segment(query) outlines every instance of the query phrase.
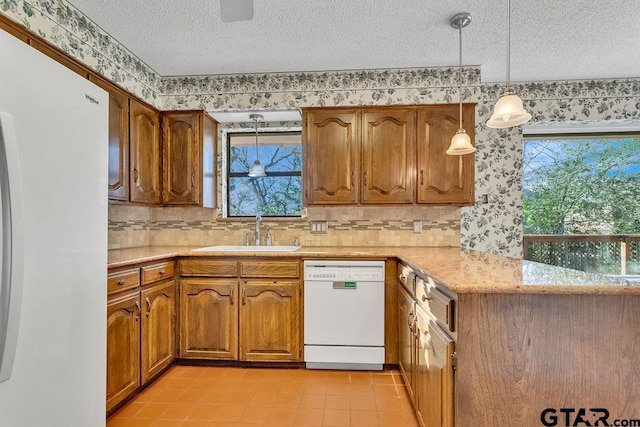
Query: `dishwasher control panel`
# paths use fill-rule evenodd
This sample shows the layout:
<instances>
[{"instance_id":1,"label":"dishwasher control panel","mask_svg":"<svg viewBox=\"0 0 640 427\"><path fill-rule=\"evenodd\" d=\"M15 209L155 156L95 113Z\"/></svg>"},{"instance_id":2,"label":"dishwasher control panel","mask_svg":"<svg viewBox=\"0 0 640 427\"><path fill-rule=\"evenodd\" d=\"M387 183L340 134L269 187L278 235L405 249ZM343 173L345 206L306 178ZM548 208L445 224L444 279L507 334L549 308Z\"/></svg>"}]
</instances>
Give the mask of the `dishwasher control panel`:
<instances>
[{"instance_id":1,"label":"dishwasher control panel","mask_svg":"<svg viewBox=\"0 0 640 427\"><path fill-rule=\"evenodd\" d=\"M305 261L304 266L304 279L310 281L365 281L369 282L374 281L384 281L385 276L384 271L384 261L330 261L314 260L312 261Z\"/></svg>"}]
</instances>

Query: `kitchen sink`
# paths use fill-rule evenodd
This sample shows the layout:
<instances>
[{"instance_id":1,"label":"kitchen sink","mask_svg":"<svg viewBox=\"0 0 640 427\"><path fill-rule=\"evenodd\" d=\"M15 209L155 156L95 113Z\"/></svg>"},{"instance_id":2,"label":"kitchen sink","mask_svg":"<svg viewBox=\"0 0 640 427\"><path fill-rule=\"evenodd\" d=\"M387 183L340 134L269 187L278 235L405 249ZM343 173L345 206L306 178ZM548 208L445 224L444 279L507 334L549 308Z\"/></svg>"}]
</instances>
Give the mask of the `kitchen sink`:
<instances>
[{"instance_id":1,"label":"kitchen sink","mask_svg":"<svg viewBox=\"0 0 640 427\"><path fill-rule=\"evenodd\" d=\"M217 245L213 246L205 247L195 249L192 251L207 252L294 252L299 250L300 246L255 246L233 245Z\"/></svg>"}]
</instances>

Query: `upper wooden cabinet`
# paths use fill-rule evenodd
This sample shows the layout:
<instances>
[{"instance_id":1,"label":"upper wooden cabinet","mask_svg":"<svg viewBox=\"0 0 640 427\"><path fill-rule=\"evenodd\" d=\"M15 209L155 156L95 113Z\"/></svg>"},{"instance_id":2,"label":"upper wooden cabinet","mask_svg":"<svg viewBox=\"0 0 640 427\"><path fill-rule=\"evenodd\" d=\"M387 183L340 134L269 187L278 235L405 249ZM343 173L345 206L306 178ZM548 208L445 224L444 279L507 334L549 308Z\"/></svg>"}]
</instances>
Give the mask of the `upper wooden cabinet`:
<instances>
[{"instance_id":1,"label":"upper wooden cabinet","mask_svg":"<svg viewBox=\"0 0 640 427\"><path fill-rule=\"evenodd\" d=\"M446 154L451 138L458 130L458 104L417 106L342 108L303 108L303 139L305 160L304 187L304 205L407 204L411 203L473 205L474 191L474 155L450 156ZM464 126L473 141L475 121L475 104L464 104Z\"/></svg>"},{"instance_id":2,"label":"upper wooden cabinet","mask_svg":"<svg viewBox=\"0 0 640 427\"><path fill-rule=\"evenodd\" d=\"M362 182L361 203L374 204L399 203L412 203L415 199L415 110L397 109L385 109L380 111L365 110L362 114Z\"/></svg>"},{"instance_id":3,"label":"upper wooden cabinet","mask_svg":"<svg viewBox=\"0 0 640 427\"><path fill-rule=\"evenodd\" d=\"M162 139L163 155L163 183L162 200L164 205L198 205L206 207L215 207L215 169L216 123L212 118L202 111L188 111L184 112L172 112L162 113L163 134Z\"/></svg>"},{"instance_id":4,"label":"upper wooden cabinet","mask_svg":"<svg viewBox=\"0 0 640 427\"><path fill-rule=\"evenodd\" d=\"M97 85L105 90L109 93L109 129L108 152L108 196L110 200L128 201L129 197L129 97L127 93L101 78L91 75L90 80Z\"/></svg>"},{"instance_id":5,"label":"upper wooden cabinet","mask_svg":"<svg viewBox=\"0 0 640 427\"><path fill-rule=\"evenodd\" d=\"M130 188L130 201L147 204L160 204L160 117L157 111L132 98L130 102Z\"/></svg>"},{"instance_id":6,"label":"upper wooden cabinet","mask_svg":"<svg viewBox=\"0 0 640 427\"><path fill-rule=\"evenodd\" d=\"M306 205L320 204L324 205L345 204L356 204L358 195L360 142L359 133L359 114L358 110L334 109L325 110L310 110L304 112L305 131L303 135L304 152L304 199Z\"/></svg>"},{"instance_id":7,"label":"upper wooden cabinet","mask_svg":"<svg viewBox=\"0 0 640 427\"><path fill-rule=\"evenodd\" d=\"M451 139L459 127L459 105L436 105L418 110L417 150L418 154L418 173L419 177L417 203L470 205L474 204L475 190L475 168L474 155L453 156L445 154ZM463 104L463 126L473 143L475 139L475 104Z\"/></svg>"}]
</instances>

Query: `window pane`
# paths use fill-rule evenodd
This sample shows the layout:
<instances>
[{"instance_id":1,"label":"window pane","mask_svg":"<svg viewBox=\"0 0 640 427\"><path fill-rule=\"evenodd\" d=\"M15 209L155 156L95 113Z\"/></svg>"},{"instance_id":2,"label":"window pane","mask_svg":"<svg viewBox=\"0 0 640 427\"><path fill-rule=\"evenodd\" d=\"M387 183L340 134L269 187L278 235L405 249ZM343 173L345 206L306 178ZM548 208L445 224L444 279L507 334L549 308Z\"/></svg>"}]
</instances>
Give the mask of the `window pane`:
<instances>
[{"instance_id":1,"label":"window pane","mask_svg":"<svg viewBox=\"0 0 640 427\"><path fill-rule=\"evenodd\" d=\"M229 216L254 216L258 214L266 216L300 216L302 208L301 197L301 176L285 176L271 177L267 176L263 178L235 177L230 177L228 182L229 190L229 198L228 202Z\"/></svg>"},{"instance_id":2,"label":"window pane","mask_svg":"<svg viewBox=\"0 0 640 427\"><path fill-rule=\"evenodd\" d=\"M573 138L525 138L524 149L523 204L524 248L526 259L591 272L619 275L640 275L640 258L637 251L640 246L640 163L640 137L585 135Z\"/></svg>"},{"instance_id":3,"label":"window pane","mask_svg":"<svg viewBox=\"0 0 640 427\"><path fill-rule=\"evenodd\" d=\"M255 143L255 134L229 134L229 169L227 175L228 183L227 216L254 216L258 214L269 216L300 216L302 209L301 177L302 159L301 132L271 133L264 132L259 134L257 151ZM266 171L268 177L258 178L250 178L246 175L256 159L260 160Z\"/></svg>"}]
</instances>

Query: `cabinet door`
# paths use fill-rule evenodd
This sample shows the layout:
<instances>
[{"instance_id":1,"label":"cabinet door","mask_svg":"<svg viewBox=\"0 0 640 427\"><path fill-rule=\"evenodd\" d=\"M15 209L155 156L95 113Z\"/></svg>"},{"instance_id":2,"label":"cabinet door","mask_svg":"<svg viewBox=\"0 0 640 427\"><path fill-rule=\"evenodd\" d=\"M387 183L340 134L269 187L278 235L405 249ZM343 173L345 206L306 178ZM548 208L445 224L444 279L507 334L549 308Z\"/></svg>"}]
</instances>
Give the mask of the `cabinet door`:
<instances>
[{"instance_id":1,"label":"cabinet door","mask_svg":"<svg viewBox=\"0 0 640 427\"><path fill-rule=\"evenodd\" d=\"M432 320L422 310L418 310L418 337L417 368L415 394L417 398L416 406L418 417L425 427L453 427L453 377L452 356L454 348L454 341Z\"/></svg>"},{"instance_id":2,"label":"cabinet door","mask_svg":"<svg viewBox=\"0 0 640 427\"><path fill-rule=\"evenodd\" d=\"M365 110L362 114L362 185L361 202L374 204L395 203L413 203L415 199L415 164L416 160L415 147L415 110L385 109L378 111L374 110L370 111Z\"/></svg>"},{"instance_id":3,"label":"cabinet door","mask_svg":"<svg viewBox=\"0 0 640 427\"><path fill-rule=\"evenodd\" d=\"M474 204L475 174L475 154L459 156L446 155L446 151L450 144L451 139L459 128L459 107L455 105L422 107L418 112L418 203L469 205ZM473 144L475 140L475 104L463 104L463 125Z\"/></svg>"},{"instance_id":4,"label":"cabinet door","mask_svg":"<svg viewBox=\"0 0 640 427\"><path fill-rule=\"evenodd\" d=\"M176 285L174 280L170 280L141 291L141 302L143 306L142 324L141 379L143 385L166 367L175 359L176 340L175 336L176 332L175 318L176 308Z\"/></svg>"},{"instance_id":5,"label":"cabinet door","mask_svg":"<svg viewBox=\"0 0 640 427\"><path fill-rule=\"evenodd\" d=\"M109 92L109 132L108 155L108 196L110 200L128 201L129 195L129 98L127 93L99 78L91 75L90 80L100 87Z\"/></svg>"},{"instance_id":6,"label":"cabinet door","mask_svg":"<svg viewBox=\"0 0 640 427\"><path fill-rule=\"evenodd\" d=\"M200 187L199 182L201 178L200 167L200 142L202 137L200 129L200 117L203 113L195 112L186 113L163 113L162 119L163 125L163 149L162 153L163 159L163 204L170 205L198 205L200 201Z\"/></svg>"},{"instance_id":7,"label":"cabinet door","mask_svg":"<svg viewBox=\"0 0 640 427\"><path fill-rule=\"evenodd\" d=\"M160 140L159 113L131 98L130 106L130 201L148 204L160 204Z\"/></svg>"},{"instance_id":8,"label":"cabinet door","mask_svg":"<svg viewBox=\"0 0 640 427\"><path fill-rule=\"evenodd\" d=\"M107 306L107 388L106 392L107 398L107 412L138 388L140 381L140 312L139 291L121 297L109 299Z\"/></svg>"},{"instance_id":9,"label":"cabinet door","mask_svg":"<svg viewBox=\"0 0 640 427\"><path fill-rule=\"evenodd\" d=\"M414 372L415 354L415 341L414 330L416 322L415 309L415 303L409 294L399 284L398 289L398 324L399 366L412 401L415 403L414 397L415 383Z\"/></svg>"},{"instance_id":10,"label":"cabinet door","mask_svg":"<svg viewBox=\"0 0 640 427\"><path fill-rule=\"evenodd\" d=\"M240 360L249 361L300 361L300 299L301 285L298 280L248 280L241 284L242 296L240 327L241 340L240 345Z\"/></svg>"},{"instance_id":11,"label":"cabinet door","mask_svg":"<svg viewBox=\"0 0 640 427\"><path fill-rule=\"evenodd\" d=\"M305 131L303 136L304 172L304 199L305 205L333 205L356 204L357 200L359 152L359 141L357 121L358 114L357 110L329 110L320 111L310 110L304 112Z\"/></svg>"},{"instance_id":12,"label":"cabinet door","mask_svg":"<svg viewBox=\"0 0 640 427\"><path fill-rule=\"evenodd\" d=\"M238 356L238 288L237 279L181 279L180 284L180 356L184 358L192 358L237 360Z\"/></svg>"}]
</instances>

